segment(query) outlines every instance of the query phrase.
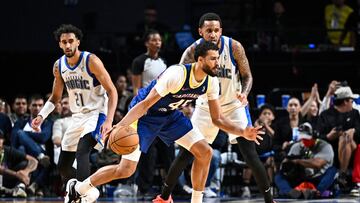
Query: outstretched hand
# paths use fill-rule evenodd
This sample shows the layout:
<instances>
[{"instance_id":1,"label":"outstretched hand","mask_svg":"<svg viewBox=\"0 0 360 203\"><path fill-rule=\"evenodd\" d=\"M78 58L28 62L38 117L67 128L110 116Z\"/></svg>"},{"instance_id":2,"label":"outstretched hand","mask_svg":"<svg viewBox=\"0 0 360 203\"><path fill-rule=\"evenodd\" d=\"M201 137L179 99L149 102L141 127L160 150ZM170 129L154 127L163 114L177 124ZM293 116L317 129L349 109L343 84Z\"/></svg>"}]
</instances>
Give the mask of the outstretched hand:
<instances>
[{"instance_id":1,"label":"outstretched hand","mask_svg":"<svg viewBox=\"0 0 360 203\"><path fill-rule=\"evenodd\" d=\"M244 130L243 137L248 140L250 141L254 141L257 145L261 145L260 144L259 140L263 140L262 136L259 136L265 134L265 132L261 130L262 126L258 126L256 127L246 127Z\"/></svg>"},{"instance_id":2,"label":"outstretched hand","mask_svg":"<svg viewBox=\"0 0 360 203\"><path fill-rule=\"evenodd\" d=\"M107 140L108 140L110 136L112 131L116 128L119 128L124 127L124 126L117 124L115 125L114 125L104 133L102 133L102 140L104 144Z\"/></svg>"},{"instance_id":3,"label":"outstretched hand","mask_svg":"<svg viewBox=\"0 0 360 203\"><path fill-rule=\"evenodd\" d=\"M109 131L107 132L109 133L103 134L102 135L102 139L101 137L102 143L106 143L106 142L109 138L113 128Z\"/></svg>"},{"instance_id":4,"label":"outstretched hand","mask_svg":"<svg viewBox=\"0 0 360 203\"><path fill-rule=\"evenodd\" d=\"M31 127L37 132L41 131L40 130L40 127L43 121L43 117L39 115L37 116L32 120Z\"/></svg>"}]
</instances>

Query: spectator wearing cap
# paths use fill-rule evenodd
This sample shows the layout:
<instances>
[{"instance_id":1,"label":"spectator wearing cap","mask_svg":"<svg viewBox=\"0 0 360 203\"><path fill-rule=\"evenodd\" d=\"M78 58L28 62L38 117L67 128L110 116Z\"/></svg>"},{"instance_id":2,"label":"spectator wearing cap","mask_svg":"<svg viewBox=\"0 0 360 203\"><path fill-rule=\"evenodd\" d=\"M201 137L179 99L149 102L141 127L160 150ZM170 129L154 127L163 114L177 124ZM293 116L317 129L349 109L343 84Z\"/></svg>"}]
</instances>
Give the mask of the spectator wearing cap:
<instances>
[{"instance_id":1,"label":"spectator wearing cap","mask_svg":"<svg viewBox=\"0 0 360 203\"><path fill-rule=\"evenodd\" d=\"M330 144L316 136L310 123L306 122L299 126L299 141L292 145L287 157L283 162L281 166L280 172L277 173L275 177L275 182L279 190L279 194L292 198L303 198L307 199L317 197L327 197L330 195L329 188L333 184L337 171L335 167L333 167L333 161L334 153ZM305 185L312 185L312 187L302 187Z\"/></svg>"},{"instance_id":2,"label":"spectator wearing cap","mask_svg":"<svg viewBox=\"0 0 360 203\"><path fill-rule=\"evenodd\" d=\"M340 175L339 173L338 181L343 187L348 186L348 177L347 173L349 168L352 164L351 158L353 154L359 143L360 133L360 116L358 111L353 108L353 100L359 96L354 94L349 86L342 86L337 88L334 94L334 105L329 108L321 113L318 122L317 128L321 138L329 142L333 148L335 156L334 157L334 166L339 169Z\"/></svg>"}]
</instances>

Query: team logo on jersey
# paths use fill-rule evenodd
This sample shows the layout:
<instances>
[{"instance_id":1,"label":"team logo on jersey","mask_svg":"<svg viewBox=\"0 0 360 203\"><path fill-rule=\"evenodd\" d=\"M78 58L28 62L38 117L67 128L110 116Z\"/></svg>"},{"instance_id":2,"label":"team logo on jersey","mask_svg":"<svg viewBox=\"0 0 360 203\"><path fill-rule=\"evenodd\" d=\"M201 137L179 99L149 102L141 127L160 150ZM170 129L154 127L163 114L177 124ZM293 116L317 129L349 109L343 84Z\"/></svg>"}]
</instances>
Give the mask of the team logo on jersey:
<instances>
[{"instance_id":1,"label":"team logo on jersey","mask_svg":"<svg viewBox=\"0 0 360 203\"><path fill-rule=\"evenodd\" d=\"M206 87L204 85L202 88L202 92L204 92Z\"/></svg>"},{"instance_id":2,"label":"team logo on jersey","mask_svg":"<svg viewBox=\"0 0 360 203\"><path fill-rule=\"evenodd\" d=\"M84 79L80 76L70 76L66 77L65 83L68 89L90 89L89 81Z\"/></svg>"},{"instance_id":3,"label":"team logo on jersey","mask_svg":"<svg viewBox=\"0 0 360 203\"><path fill-rule=\"evenodd\" d=\"M226 78L230 79L232 78L232 74L230 69L228 69L224 66L220 66L218 69L218 73L217 76L221 78Z\"/></svg>"},{"instance_id":4,"label":"team logo on jersey","mask_svg":"<svg viewBox=\"0 0 360 203\"><path fill-rule=\"evenodd\" d=\"M158 111L163 112L167 112L167 109L165 108L159 108Z\"/></svg>"},{"instance_id":5,"label":"team logo on jersey","mask_svg":"<svg viewBox=\"0 0 360 203\"><path fill-rule=\"evenodd\" d=\"M197 99L200 95L201 94L191 93L187 93L185 94L178 94L180 95L175 94L171 97L181 99L184 98L193 99Z\"/></svg>"}]
</instances>

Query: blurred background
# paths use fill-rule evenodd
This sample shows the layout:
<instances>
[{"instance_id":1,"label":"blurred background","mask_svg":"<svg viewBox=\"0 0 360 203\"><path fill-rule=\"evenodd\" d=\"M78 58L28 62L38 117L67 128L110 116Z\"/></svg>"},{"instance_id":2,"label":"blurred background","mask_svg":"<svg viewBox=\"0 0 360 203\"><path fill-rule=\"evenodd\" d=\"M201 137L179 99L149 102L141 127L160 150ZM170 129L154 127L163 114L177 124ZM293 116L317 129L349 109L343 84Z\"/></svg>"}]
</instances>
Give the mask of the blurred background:
<instances>
[{"instance_id":1,"label":"blurred background","mask_svg":"<svg viewBox=\"0 0 360 203\"><path fill-rule=\"evenodd\" d=\"M141 38L144 30L144 22L155 21L163 36L162 56L166 59L168 65L178 62L188 40L200 38L197 31L199 17L206 12L217 12L223 19L223 34L234 38L242 43L245 48L254 78L254 83L250 100L257 94L270 94L283 91L294 93L310 90L313 84L317 82L320 93L324 94L332 80L346 81L357 93L360 85L357 81L360 73L358 55L356 51L356 41L339 43L330 40L327 29L332 29L339 32L343 30L336 19L331 19L330 28L325 21L325 6L340 1L352 8L355 16L359 15L357 0L301 0L264 1L260 0L190 0L168 1L164 0L142 1L138 0L128 1L62 0L54 1L40 0L34 1L27 0L23 1L3 1L0 10L1 27L0 38L0 59L1 73L0 96L11 102L14 96L19 93L29 95L35 92L44 95L51 91L53 78L52 65L62 54L52 33L62 23L72 23L83 30L84 36L80 46L81 50L93 52L101 58L111 75L125 74L131 67L132 60L138 55L146 51ZM352 31L358 25L356 20L348 26L355 38L358 30Z\"/></svg>"}]
</instances>

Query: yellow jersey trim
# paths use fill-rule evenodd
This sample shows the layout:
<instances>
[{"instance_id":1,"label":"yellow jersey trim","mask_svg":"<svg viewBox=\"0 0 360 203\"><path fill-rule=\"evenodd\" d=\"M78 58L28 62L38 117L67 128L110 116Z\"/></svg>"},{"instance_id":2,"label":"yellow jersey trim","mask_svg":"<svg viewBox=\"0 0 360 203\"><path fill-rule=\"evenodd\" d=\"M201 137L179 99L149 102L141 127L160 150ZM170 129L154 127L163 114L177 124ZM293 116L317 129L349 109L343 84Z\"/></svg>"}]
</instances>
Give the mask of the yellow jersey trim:
<instances>
[{"instance_id":1,"label":"yellow jersey trim","mask_svg":"<svg viewBox=\"0 0 360 203\"><path fill-rule=\"evenodd\" d=\"M193 71L195 67L195 63L194 62L191 66L190 76L189 80L189 84L190 88L194 89L202 85L208 76L207 76L196 86L194 83L193 85L193 81L192 83L194 75Z\"/></svg>"}]
</instances>

